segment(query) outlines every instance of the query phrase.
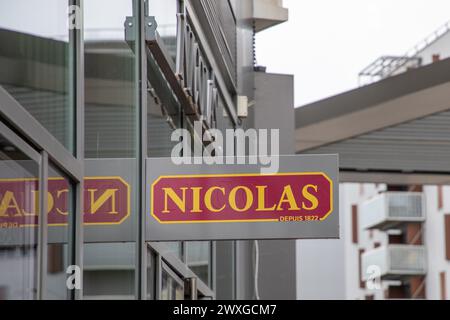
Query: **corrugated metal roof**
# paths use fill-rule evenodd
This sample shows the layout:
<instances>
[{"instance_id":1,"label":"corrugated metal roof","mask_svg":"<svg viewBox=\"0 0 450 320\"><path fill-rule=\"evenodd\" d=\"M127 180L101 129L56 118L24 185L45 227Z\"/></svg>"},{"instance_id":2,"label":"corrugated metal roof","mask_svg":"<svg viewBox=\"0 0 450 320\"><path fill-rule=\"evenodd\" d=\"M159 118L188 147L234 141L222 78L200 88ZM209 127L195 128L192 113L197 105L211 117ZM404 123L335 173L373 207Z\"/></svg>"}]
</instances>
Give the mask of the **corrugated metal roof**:
<instances>
[{"instance_id":1,"label":"corrugated metal roof","mask_svg":"<svg viewBox=\"0 0 450 320\"><path fill-rule=\"evenodd\" d=\"M402 124L358 136L350 139L309 150L304 153L313 154L323 154L336 153L340 155L340 167L344 170L372 170L410 172L450 172L450 110Z\"/></svg>"}]
</instances>

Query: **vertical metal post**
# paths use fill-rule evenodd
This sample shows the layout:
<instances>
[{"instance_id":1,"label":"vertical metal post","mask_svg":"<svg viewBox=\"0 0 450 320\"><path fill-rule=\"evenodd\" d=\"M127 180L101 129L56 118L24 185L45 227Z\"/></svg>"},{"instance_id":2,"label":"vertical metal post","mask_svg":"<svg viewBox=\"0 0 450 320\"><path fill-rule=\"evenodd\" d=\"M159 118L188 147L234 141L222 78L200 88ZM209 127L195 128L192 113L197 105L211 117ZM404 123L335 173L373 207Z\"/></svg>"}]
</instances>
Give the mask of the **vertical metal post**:
<instances>
[{"instance_id":1,"label":"vertical metal post","mask_svg":"<svg viewBox=\"0 0 450 320\"><path fill-rule=\"evenodd\" d=\"M158 253L156 254L155 265L155 275L156 273L155 282L156 289L155 292L155 300L161 300L162 282L162 259L160 254Z\"/></svg>"},{"instance_id":2,"label":"vertical metal post","mask_svg":"<svg viewBox=\"0 0 450 320\"><path fill-rule=\"evenodd\" d=\"M76 159L81 163L83 174L84 172L84 113L84 43L83 32L84 24L83 13L84 9L83 4L83 0L70 0L68 4L79 7L76 18L80 20L75 24L82 28L75 28L69 31L69 43L71 60L71 86L70 91L74 93L71 101L74 111L74 126L75 130L74 139L74 151ZM69 221L69 237L68 246L70 254L69 259L69 264L78 266L80 269L80 282L83 283L83 251L84 239L83 235L84 187L84 182L82 178L78 181L75 181L73 191L73 203L71 219ZM80 289L74 289L69 292L69 298L79 300L83 298L82 284Z\"/></svg>"},{"instance_id":3,"label":"vertical metal post","mask_svg":"<svg viewBox=\"0 0 450 320\"><path fill-rule=\"evenodd\" d=\"M216 241L212 241L211 243L211 247L210 270L210 274L209 285L212 291L216 293L216 267L216 252L217 254L216 245Z\"/></svg>"},{"instance_id":4,"label":"vertical metal post","mask_svg":"<svg viewBox=\"0 0 450 320\"><path fill-rule=\"evenodd\" d=\"M189 278L185 279L185 294L188 298L190 300L198 300L198 292L197 281L197 277L191 277L193 278Z\"/></svg>"},{"instance_id":5,"label":"vertical metal post","mask_svg":"<svg viewBox=\"0 0 450 320\"><path fill-rule=\"evenodd\" d=\"M37 299L41 300L45 299L46 287L47 265L47 245L48 239L47 216L47 208L48 172L48 155L46 151L41 151L41 161L39 171L39 209L38 232L38 254L37 252L38 268Z\"/></svg>"},{"instance_id":6,"label":"vertical metal post","mask_svg":"<svg viewBox=\"0 0 450 320\"><path fill-rule=\"evenodd\" d=\"M146 171L145 166L147 155L147 61L145 43L145 16L148 9L148 0L135 0L135 9L134 14L137 18L136 33L136 51L137 55L136 64L138 89L137 94L138 109L136 113L137 133L137 152L136 154L138 167L137 176L138 185L137 188L138 201L137 209L138 207L136 250L136 268L135 277L136 299L146 299L146 250L145 241L146 193Z\"/></svg>"},{"instance_id":7,"label":"vertical metal post","mask_svg":"<svg viewBox=\"0 0 450 320\"><path fill-rule=\"evenodd\" d=\"M182 252L181 258L182 262L187 263L188 260L187 253L188 255L187 248L188 245L186 241L183 241L181 245L182 250L181 254Z\"/></svg>"}]
</instances>

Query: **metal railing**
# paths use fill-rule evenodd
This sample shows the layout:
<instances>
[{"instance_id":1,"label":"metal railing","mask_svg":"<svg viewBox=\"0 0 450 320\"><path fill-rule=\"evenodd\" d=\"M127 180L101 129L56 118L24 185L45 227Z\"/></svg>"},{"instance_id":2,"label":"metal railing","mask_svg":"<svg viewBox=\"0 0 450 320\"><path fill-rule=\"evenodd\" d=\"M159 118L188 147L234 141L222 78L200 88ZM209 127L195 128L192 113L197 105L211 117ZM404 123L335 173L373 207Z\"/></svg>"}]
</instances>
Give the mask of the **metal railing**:
<instances>
[{"instance_id":1,"label":"metal railing","mask_svg":"<svg viewBox=\"0 0 450 320\"><path fill-rule=\"evenodd\" d=\"M450 21L447 22L406 52L403 56L384 56L379 58L361 71L358 76L360 86L372 83L407 70L410 68L416 68L421 66L422 62L418 55L422 51L447 34L450 30Z\"/></svg>"}]
</instances>

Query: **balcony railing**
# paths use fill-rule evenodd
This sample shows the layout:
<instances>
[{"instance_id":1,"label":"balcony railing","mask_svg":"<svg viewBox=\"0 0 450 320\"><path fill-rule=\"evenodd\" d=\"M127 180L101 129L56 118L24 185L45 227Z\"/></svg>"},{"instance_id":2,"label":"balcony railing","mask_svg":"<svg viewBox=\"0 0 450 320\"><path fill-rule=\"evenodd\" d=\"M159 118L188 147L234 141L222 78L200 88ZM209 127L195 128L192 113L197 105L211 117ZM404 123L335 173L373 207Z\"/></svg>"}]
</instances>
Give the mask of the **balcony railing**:
<instances>
[{"instance_id":1,"label":"balcony railing","mask_svg":"<svg viewBox=\"0 0 450 320\"><path fill-rule=\"evenodd\" d=\"M388 192L376 196L363 204L360 218L361 224L361 228L366 229L373 229L386 230L394 228L400 224L406 222L423 222L425 219L425 211L424 198L422 193L404 192Z\"/></svg>"},{"instance_id":2,"label":"balcony railing","mask_svg":"<svg viewBox=\"0 0 450 320\"><path fill-rule=\"evenodd\" d=\"M365 252L362 256L362 280L368 280L370 276L380 276L382 280L398 280L410 276L414 276L425 275L427 271L426 250L424 246L404 245L389 245Z\"/></svg>"}]
</instances>

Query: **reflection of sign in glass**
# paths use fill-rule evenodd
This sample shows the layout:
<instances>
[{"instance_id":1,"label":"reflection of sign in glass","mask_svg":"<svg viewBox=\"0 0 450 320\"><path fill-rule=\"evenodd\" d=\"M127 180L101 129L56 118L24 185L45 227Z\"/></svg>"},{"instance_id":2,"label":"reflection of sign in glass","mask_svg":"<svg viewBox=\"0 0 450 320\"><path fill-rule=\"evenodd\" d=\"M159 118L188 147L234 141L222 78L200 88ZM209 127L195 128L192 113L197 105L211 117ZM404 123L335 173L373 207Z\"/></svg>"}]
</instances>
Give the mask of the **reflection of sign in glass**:
<instances>
[{"instance_id":1,"label":"reflection of sign in glass","mask_svg":"<svg viewBox=\"0 0 450 320\"><path fill-rule=\"evenodd\" d=\"M90 177L85 179L84 184L85 191L84 194L84 223L88 225L120 224L130 215L130 187L121 177ZM0 228L7 228L33 226L38 225L39 200L38 179L0 179ZM69 187L67 180L60 178L49 178L47 199L48 205L48 224L51 226L63 226L67 225L68 219Z\"/></svg>"},{"instance_id":2,"label":"reflection of sign in glass","mask_svg":"<svg viewBox=\"0 0 450 320\"><path fill-rule=\"evenodd\" d=\"M151 188L151 214L159 223L197 223L220 222L295 222L324 221L333 212L333 187L331 179L323 173L284 173L275 175L245 174L202 175L192 176L162 176L154 182Z\"/></svg>"}]
</instances>

